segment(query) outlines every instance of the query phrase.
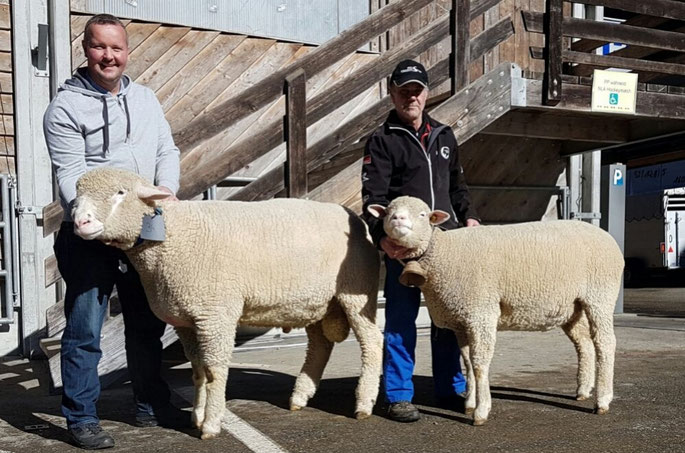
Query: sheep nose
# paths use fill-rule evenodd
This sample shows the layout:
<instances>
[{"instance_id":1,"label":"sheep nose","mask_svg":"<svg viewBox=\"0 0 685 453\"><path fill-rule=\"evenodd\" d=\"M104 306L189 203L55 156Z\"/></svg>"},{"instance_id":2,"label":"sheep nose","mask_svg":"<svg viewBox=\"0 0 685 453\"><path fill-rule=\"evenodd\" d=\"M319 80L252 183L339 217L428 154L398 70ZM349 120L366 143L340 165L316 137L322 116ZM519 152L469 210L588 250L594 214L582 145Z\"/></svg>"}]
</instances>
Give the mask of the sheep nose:
<instances>
[{"instance_id":1,"label":"sheep nose","mask_svg":"<svg viewBox=\"0 0 685 453\"><path fill-rule=\"evenodd\" d=\"M86 218L76 219L75 220L76 227L79 228L84 227L82 226L89 224L91 221L90 216L89 214Z\"/></svg>"}]
</instances>

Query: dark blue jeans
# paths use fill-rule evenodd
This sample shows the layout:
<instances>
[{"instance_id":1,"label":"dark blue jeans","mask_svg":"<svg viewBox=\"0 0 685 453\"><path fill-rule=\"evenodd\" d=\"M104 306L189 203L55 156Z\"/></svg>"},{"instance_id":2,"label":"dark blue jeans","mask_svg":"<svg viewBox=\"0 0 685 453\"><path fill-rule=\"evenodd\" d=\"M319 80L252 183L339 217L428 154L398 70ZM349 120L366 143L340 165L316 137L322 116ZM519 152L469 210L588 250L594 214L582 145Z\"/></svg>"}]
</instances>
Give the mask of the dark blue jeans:
<instances>
[{"instance_id":1,"label":"dark blue jeans","mask_svg":"<svg viewBox=\"0 0 685 453\"><path fill-rule=\"evenodd\" d=\"M117 288L124 318L126 355L137 411L153 413L154 408L168 404L170 396L168 385L160 378L162 347L161 338L166 324L154 316L150 309L137 273L123 252L98 241L86 241L75 235L72 222L63 222L54 247L60 272L66 283L65 307L66 325L61 342L61 370L63 386L62 411L69 427L73 427L99 421L95 407L101 391L97 367L101 357L100 340L102 327L108 307L108 300L115 284ZM126 267L126 272L122 272L120 262Z\"/></svg>"},{"instance_id":2,"label":"dark blue jeans","mask_svg":"<svg viewBox=\"0 0 685 453\"><path fill-rule=\"evenodd\" d=\"M383 379L386 402L412 401L414 390L412 379L415 362L415 351L417 335L416 320L419 310L421 293L418 288L409 288L399 283L399 277L404 267L397 261L385 257L387 275L384 289L386 298L385 313ZM435 394L437 398L446 398L465 391L467 382L461 372L460 361L460 351L454 334L451 330L438 328L431 323L431 340L432 366Z\"/></svg>"}]
</instances>

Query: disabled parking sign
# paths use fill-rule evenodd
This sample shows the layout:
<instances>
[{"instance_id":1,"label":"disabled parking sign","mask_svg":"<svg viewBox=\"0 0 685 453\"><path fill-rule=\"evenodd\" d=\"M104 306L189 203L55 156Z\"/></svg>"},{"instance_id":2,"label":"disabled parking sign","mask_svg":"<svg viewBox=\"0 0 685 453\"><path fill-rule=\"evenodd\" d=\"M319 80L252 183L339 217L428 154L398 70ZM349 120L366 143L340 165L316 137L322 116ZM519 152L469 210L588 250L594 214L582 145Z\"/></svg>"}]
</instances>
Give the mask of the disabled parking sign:
<instances>
[{"instance_id":1,"label":"disabled parking sign","mask_svg":"<svg viewBox=\"0 0 685 453\"><path fill-rule=\"evenodd\" d=\"M602 70L594 70L593 77L591 110L597 112L621 113L626 114L635 114L636 102L637 80L637 74L614 71Z\"/></svg>"}]
</instances>

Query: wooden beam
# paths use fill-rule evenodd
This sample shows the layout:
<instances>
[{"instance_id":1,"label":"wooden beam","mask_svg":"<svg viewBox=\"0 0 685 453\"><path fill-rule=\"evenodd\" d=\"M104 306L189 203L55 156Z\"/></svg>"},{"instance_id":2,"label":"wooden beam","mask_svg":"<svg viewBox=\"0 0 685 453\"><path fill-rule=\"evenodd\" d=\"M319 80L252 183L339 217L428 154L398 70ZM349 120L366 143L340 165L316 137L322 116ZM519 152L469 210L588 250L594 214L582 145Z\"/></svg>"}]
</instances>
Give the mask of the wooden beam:
<instances>
[{"instance_id":1,"label":"wooden beam","mask_svg":"<svg viewBox=\"0 0 685 453\"><path fill-rule=\"evenodd\" d=\"M545 27L547 31L546 38L545 81L545 86L543 102L547 105L555 105L560 101L562 93L562 82L561 78L562 68L562 40L563 0L547 0L547 11Z\"/></svg>"},{"instance_id":2,"label":"wooden beam","mask_svg":"<svg viewBox=\"0 0 685 453\"><path fill-rule=\"evenodd\" d=\"M606 146L606 143L598 142L572 141L566 141L561 144L561 148L558 154L562 157L567 157L578 154L599 150Z\"/></svg>"},{"instance_id":3,"label":"wooden beam","mask_svg":"<svg viewBox=\"0 0 685 453\"><path fill-rule=\"evenodd\" d=\"M179 148L191 149L201 142L221 132L227 124L231 124L274 101L282 94L283 79L298 68L305 68L310 78L334 62L355 51L373 39L431 2L431 0L403 0L384 7L301 58L239 94L221 103L211 110L193 120L183 129L174 135L174 139Z\"/></svg>"},{"instance_id":4,"label":"wooden beam","mask_svg":"<svg viewBox=\"0 0 685 453\"><path fill-rule=\"evenodd\" d=\"M528 80L526 86L527 107L548 110L576 112L591 112L591 86L574 84L565 84L564 92L558 105L554 107L547 107L541 102L543 90L543 85L541 81L533 80ZM636 114L632 118L636 119L644 117L684 120L685 116L685 103L682 95L676 94L646 92L638 90L637 97Z\"/></svg>"},{"instance_id":5,"label":"wooden beam","mask_svg":"<svg viewBox=\"0 0 685 453\"><path fill-rule=\"evenodd\" d=\"M350 76L319 94L308 102L307 125L313 124L390 73L397 64L408 55L417 55L441 41L449 31L449 19L439 18L426 26L401 45L386 52L377 59L361 67ZM283 122L279 120L268 125L245 140L218 150L210 156L197 150L190 151L181 162L181 186L178 197L188 198L196 195L238 170L283 141Z\"/></svg>"},{"instance_id":6,"label":"wooden beam","mask_svg":"<svg viewBox=\"0 0 685 453\"><path fill-rule=\"evenodd\" d=\"M471 21L472 20L483 14L493 7L499 4L502 0L471 0L470 11L469 17Z\"/></svg>"},{"instance_id":7,"label":"wooden beam","mask_svg":"<svg viewBox=\"0 0 685 453\"><path fill-rule=\"evenodd\" d=\"M661 17L643 16L636 16L628 19L620 25L614 25L617 26L623 26L630 25L639 27L656 28L668 22L668 20ZM582 52L592 52L596 49L608 43L610 41L602 40L579 39L571 44L571 50Z\"/></svg>"},{"instance_id":8,"label":"wooden beam","mask_svg":"<svg viewBox=\"0 0 685 453\"><path fill-rule=\"evenodd\" d=\"M598 67L610 67L630 69L636 71L646 71L664 74L681 75L685 76L685 65L679 64L669 63L631 58L626 58L608 55L601 55L570 51L564 51L562 60L574 63L589 64Z\"/></svg>"},{"instance_id":9,"label":"wooden beam","mask_svg":"<svg viewBox=\"0 0 685 453\"><path fill-rule=\"evenodd\" d=\"M45 286L46 288L58 281L62 278L58 268L56 256L53 254L45 259L44 262Z\"/></svg>"},{"instance_id":10,"label":"wooden beam","mask_svg":"<svg viewBox=\"0 0 685 453\"><path fill-rule=\"evenodd\" d=\"M64 212L61 206L60 200L56 200L51 203L43 207L42 213L43 221L43 237L46 237L51 234L56 232L59 229L64 216Z\"/></svg>"},{"instance_id":11,"label":"wooden beam","mask_svg":"<svg viewBox=\"0 0 685 453\"><path fill-rule=\"evenodd\" d=\"M472 83L466 88L450 98L437 107L431 112L431 116L437 120L453 127L454 131L459 143L463 144L476 134L508 112L511 107L511 63L504 62Z\"/></svg>"},{"instance_id":12,"label":"wooden beam","mask_svg":"<svg viewBox=\"0 0 685 453\"><path fill-rule=\"evenodd\" d=\"M685 3L680 1L666 0L650 0L646 1L626 0L580 0L576 3L607 7L649 16L660 17L685 21Z\"/></svg>"},{"instance_id":13,"label":"wooden beam","mask_svg":"<svg viewBox=\"0 0 685 453\"><path fill-rule=\"evenodd\" d=\"M545 13L541 12L532 11L526 10L521 10L525 30L528 32L540 33L544 33L544 29Z\"/></svg>"},{"instance_id":14,"label":"wooden beam","mask_svg":"<svg viewBox=\"0 0 685 453\"><path fill-rule=\"evenodd\" d=\"M452 5L450 17L450 29L452 49L451 50L451 93L455 94L469 83L469 65L470 35L469 31L470 19L469 14L470 4L470 0L452 0Z\"/></svg>"},{"instance_id":15,"label":"wooden beam","mask_svg":"<svg viewBox=\"0 0 685 453\"><path fill-rule=\"evenodd\" d=\"M614 57L645 59L647 57L660 53L661 51L657 49L648 48L632 45L612 52L609 56ZM570 73L581 76L588 76L592 74L593 70L597 68L597 66L584 64L580 64L570 68ZM685 27L680 27L670 31L679 32L685 32ZM680 61L674 60L666 59L662 62L671 63L680 63ZM576 50L573 44L571 50ZM641 79L643 78L641 74Z\"/></svg>"},{"instance_id":16,"label":"wooden beam","mask_svg":"<svg viewBox=\"0 0 685 453\"><path fill-rule=\"evenodd\" d=\"M360 137L365 137L382 124L393 106L389 96L385 96L354 119L312 145L307 152L308 168L310 173L326 162L356 143ZM229 199L246 201L267 199L272 197L284 188L284 166L278 166L260 177L229 197ZM436 87L448 79L448 58L443 60L427 70L429 78Z\"/></svg>"},{"instance_id":17,"label":"wooden beam","mask_svg":"<svg viewBox=\"0 0 685 453\"><path fill-rule=\"evenodd\" d=\"M652 48L663 50L670 50L680 52L685 52L685 34L676 32L658 30L627 25L618 25L602 22L566 17L563 21L563 35L569 37L593 39Z\"/></svg>"},{"instance_id":18,"label":"wooden beam","mask_svg":"<svg viewBox=\"0 0 685 453\"><path fill-rule=\"evenodd\" d=\"M308 152L308 171L312 172L322 164L347 148L361 137L366 136L378 127L393 107L388 96L378 102L351 121L315 144ZM283 189L284 167L279 165L228 198L246 201L267 199L272 197ZM509 18L504 18L500 22L471 40L471 49L469 53L472 61L482 56L482 54L505 39L514 32ZM448 67L448 60L443 60L427 70L433 86L438 86L447 79Z\"/></svg>"},{"instance_id":19,"label":"wooden beam","mask_svg":"<svg viewBox=\"0 0 685 453\"><path fill-rule=\"evenodd\" d=\"M495 24L471 39L469 53L469 62L475 61L487 52L505 40L510 36L514 34L514 26L510 17L505 17Z\"/></svg>"},{"instance_id":20,"label":"wooden beam","mask_svg":"<svg viewBox=\"0 0 685 453\"><path fill-rule=\"evenodd\" d=\"M604 143L621 143L629 140L630 129L628 120L603 117L599 118L595 116L567 116L541 112L512 111L482 131L482 134L510 136L558 140L586 141Z\"/></svg>"},{"instance_id":21,"label":"wooden beam","mask_svg":"<svg viewBox=\"0 0 685 453\"><path fill-rule=\"evenodd\" d=\"M284 137L286 142L287 166L286 179L287 197L298 198L305 196L307 192L307 163L306 156L307 146L306 113L306 78L304 69L300 68L285 78L286 104L285 126Z\"/></svg>"}]
</instances>

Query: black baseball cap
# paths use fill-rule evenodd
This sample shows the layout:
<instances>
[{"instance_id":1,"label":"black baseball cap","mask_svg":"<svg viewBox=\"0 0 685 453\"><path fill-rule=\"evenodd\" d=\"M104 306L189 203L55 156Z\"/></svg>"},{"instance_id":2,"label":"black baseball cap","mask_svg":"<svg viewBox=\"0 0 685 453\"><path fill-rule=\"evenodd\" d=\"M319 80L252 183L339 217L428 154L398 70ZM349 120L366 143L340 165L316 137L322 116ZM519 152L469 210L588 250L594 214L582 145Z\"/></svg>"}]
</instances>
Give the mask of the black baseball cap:
<instances>
[{"instance_id":1,"label":"black baseball cap","mask_svg":"<svg viewBox=\"0 0 685 453\"><path fill-rule=\"evenodd\" d=\"M412 82L415 82L420 84L426 88L428 88L428 75L423 65L417 61L411 60L404 60L397 65L392 74L390 80L394 85L400 87Z\"/></svg>"}]
</instances>

